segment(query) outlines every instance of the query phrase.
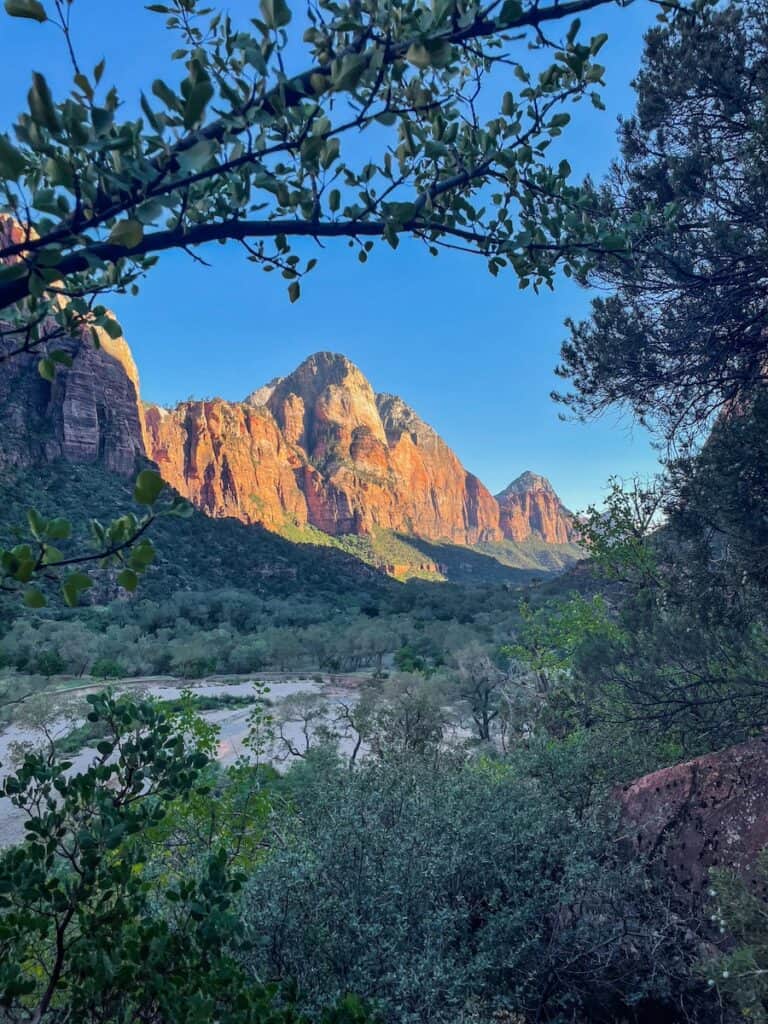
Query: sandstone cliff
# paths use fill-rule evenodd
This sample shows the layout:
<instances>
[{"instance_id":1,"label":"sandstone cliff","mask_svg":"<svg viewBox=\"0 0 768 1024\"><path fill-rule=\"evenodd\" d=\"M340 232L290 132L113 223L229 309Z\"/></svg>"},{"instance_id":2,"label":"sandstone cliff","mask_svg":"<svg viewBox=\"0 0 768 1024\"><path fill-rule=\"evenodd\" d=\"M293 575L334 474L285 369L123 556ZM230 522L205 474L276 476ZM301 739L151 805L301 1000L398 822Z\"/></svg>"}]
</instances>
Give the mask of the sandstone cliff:
<instances>
[{"instance_id":1,"label":"sandstone cliff","mask_svg":"<svg viewBox=\"0 0 768 1024\"><path fill-rule=\"evenodd\" d=\"M169 411L150 406L145 410L149 453L172 484L211 515L228 515L278 528L284 523L314 526L330 534L369 533L376 527L464 544L501 539L498 505L483 484L465 469L446 443L399 398L389 395L376 395L363 374L346 357L320 352L304 361L293 373L255 391L242 404L218 401L184 403Z\"/></svg>"},{"instance_id":2,"label":"sandstone cliff","mask_svg":"<svg viewBox=\"0 0 768 1024\"><path fill-rule=\"evenodd\" d=\"M184 402L172 410L140 403L138 374L127 343L101 332L99 349L87 337L58 340L51 345L70 354L72 366L59 365L52 384L38 376L36 364L45 347L0 363L0 468L36 465L61 459L72 462L99 462L114 472L129 476L142 455L155 461L165 479L209 516L235 518L276 530L312 526L332 535L368 534L380 529L463 545L532 537L558 544L575 538L569 515L544 478L525 473L496 500L474 474L469 473L446 443L398 396L376 393L358 368L343 356L322 352L309 357L291 374L262 387L240 403L220 400Z\"/></svg>"},{"instance_id":3,"label":"sandstone cliff","mask_svg":"<svg viewBox=\"0 0 768 1024\"><path fill-rule=\"evenodd\" d=\"M128 346L123 339L113 340L100 330L101 347L97 349L90 339L69 338L36 348L35 352L18 354L0 364L0 468L32 466L62 458L71 462L100 462L111 471L124 475L133 474L137 457L144 455L143 421L138 394L138 375ZM59 365L53 383L44 379L37 373L37 362L49 347L68 353L72 361L71 366ZM9 340L4 348L13 347ZM4 347L0 341L0 357Z\"/></svg>"},{"instance_id":4,"label":"sandstone cliff","mask_svg":"<svg viewBox=\"0 0 768 1024\"><path fill-rule=\"evenodd\" d=\"M547 479L527 470L495 497L499 507L499 524L505 538L516 541L522 541L534 537L549 543L575 543L579 539L572 514L566 509Z\"/></svg>"}]
</instances>

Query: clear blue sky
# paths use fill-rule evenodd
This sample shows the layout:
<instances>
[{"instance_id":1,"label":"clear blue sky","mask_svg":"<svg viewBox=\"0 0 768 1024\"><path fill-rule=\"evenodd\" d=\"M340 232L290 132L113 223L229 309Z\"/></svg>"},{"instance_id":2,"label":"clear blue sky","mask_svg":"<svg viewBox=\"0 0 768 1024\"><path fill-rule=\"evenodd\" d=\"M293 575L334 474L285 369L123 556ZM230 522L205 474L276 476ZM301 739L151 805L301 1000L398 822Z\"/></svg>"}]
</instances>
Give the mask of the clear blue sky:
<instances>
[{"instance_id":1,"label":"clear blue sky","mask_svg":"<svg viewBox=\"0 0 768 1024\"><path fill-rule=\"evenodd\" d=\"M417 244L377 247L365 267L345 245L330 243L320 255L319 265L303 283L301 301L290 306L282 281L245 261L240 248L213 246L204 251L213 268L202 268L184 254L165 254L136 299L119 298L112 302L139 365L143 398L168 405L191 395L238 399L273 377L286 373L319 348L343 352L362 368L376 390L398 393L438 430L467 466L495 492L526 468L548 476L567 504L576 510L601 497L608 476L651 472L657 463L645 432L614 415L587 426L558 420L558 408L550 399L565 316L578 317L586 311L589 294L564 279L553 293L520 292L511 273L493 279L480 259L454 254L433 258ZM561 140L576 177L603 174L616 150L616 117L633 109L632 78L639 66L643 31L652 24L656 9L646 0L636 0L628 9L602 8L584 19L585 29L610 33L600 59L607 65L606 113L583 103L573 109L574 119ZM117 83L124 99L133 105L156 76L169 74L167 55L175 46L157 15L147 13L141 0L74 0L74 38L87 66L106 56L106 80ZM69 67L56 29L0 16L0 131L8 128L25 105L31 70L43 70L58 96L69 87ZM257 11L255 0L232 0L225 5L236 19Z\"/></svg>"}]
</instances>

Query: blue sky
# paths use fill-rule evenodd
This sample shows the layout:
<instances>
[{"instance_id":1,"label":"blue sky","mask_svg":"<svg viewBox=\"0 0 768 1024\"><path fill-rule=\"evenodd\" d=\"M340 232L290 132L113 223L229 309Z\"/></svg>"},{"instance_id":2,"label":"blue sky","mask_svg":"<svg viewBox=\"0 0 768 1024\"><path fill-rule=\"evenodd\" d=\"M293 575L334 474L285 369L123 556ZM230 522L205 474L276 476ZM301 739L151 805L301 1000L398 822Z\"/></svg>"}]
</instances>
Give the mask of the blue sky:
<instances>
[{"instance_id":1,"label":"blue sky","mask_svg":"<svg viewBox=\"0 0 768 1024\"><path fill-rule=\"evenodd\" d=\"M480 259L454 254L432 258L421 245L405 243L395 252L378 246L364 267L342 241L321 251L319 265L303 283L301 301L290 306L282 280L247 263L238 247L212 246L203 253L213 266L204 269L184 254L164 255L136 298L116 298L113 304L138 363L144 399L169 404L192 395L238 399L273 377L287 373L312 352L323 348L344 353L360 366L376 390L398 393L438 430L467 466L496 493L525 468L547 475L571 509L599 499L609 476L652 472L657 462L644 430L613 414L588 425L561 421L549 394L559 384L554 374L566 316L578 317L587 311L589 294L563 278L553 293L521 292L511 272L493 279ZM579 104L560 143L577 177L589 172L599 178L616 152L616 117L632 112L634 100L630 82L640 64L643 31L652 24L656 8L645 0L637 0L627 8L605 7L584 18L585 31L610 33L600 58L607 67L606 113ZM145 11L141 0L74 0L74 39L86 66L107 57L105 80L118 83L121 96L132 105L156 76L169 74L167 55L176 45L164 31L162 19ZM57 30L0 16L0 130L7 129L24 108L31 70L43 70L58 96L69 87L69 67ZM225 5L235 18L245 18L258 9L254 0L233 0Z\"/></svg>"}]
</instances>

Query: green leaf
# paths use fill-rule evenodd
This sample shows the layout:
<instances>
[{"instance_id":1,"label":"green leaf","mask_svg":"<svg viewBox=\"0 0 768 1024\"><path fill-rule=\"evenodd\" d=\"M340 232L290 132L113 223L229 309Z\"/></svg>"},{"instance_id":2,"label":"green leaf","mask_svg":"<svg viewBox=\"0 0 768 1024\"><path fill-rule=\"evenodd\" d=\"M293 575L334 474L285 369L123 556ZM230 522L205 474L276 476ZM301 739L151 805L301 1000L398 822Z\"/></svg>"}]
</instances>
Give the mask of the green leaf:
<instances>
[{"instance_id":1,"label":"green leaf","mask_svg":"<svg viewBox=\"0 0 768 1024\"><path fill-rule=\"evenodd\" d=\"M113 111L100 107L93 107L91 113L94 130L97 135L105 134L113 124L114 116Z\"/></svg>"},{"instance_id":2,"label":"green leaf","mask_svg":"<svg viewBox=\"0 0 768 1024\"><path fill-rule=\"evenodd\" d=\"M432 67L442 67L451 62L453 47L446 40L433 40L426 44L422 43L412 43L405 55L408 62L420 68Z\"/></svg>"},{"instance_id":3,"label":"green leaf","mask_svg":"<svg viewBox=\"0 0 768 1024\"><path fill-rule=\"evenodd\" d=\"M506 26L518 20L522 14L522 6L519 0L505 0L501 10L499 20L501 24Z\"/></svg>"},{"instance_id":4,"label":"green leaf","mask_svg":"<svg viewBox=\"0 0 768 1024\"><path fill-rule=\"evenodd\" d=\"M30 509L27 513L27 518L29 527L32 534L35 539L41 539L47 534L48 521L35 509Z\"/></svg>"},{"instance_id":5,"label":"green leaf","mask_svg":"<svg viewBox=\"0 0 768 1024\"><path fill-rule=\"evenodd\" d=\"M24 276L27 272L24 262L19 262L3 266L0 266L0 282L4 283L18 278Z\"/></svg>"},{"instance_id":6,"label":"green leaf","mask_svg":"<svg viewBox=\"0 0 768 1024\"><path fill-rule=\"evenodd\" d=\"M176 495L168 512L168 514L181 518L190 518L194 512L193 506L186 500Z\"/></svg>"},{"instance_id":7,"label":"green leaf","mask_svg":"<svg viewBox=\"0 0 768 1024\"><path fill-rule=\"evenodd\" d=\"M78 604L79 598L81 593L93 585L92 581L86 574L79 572L73 572L67 576L62 585L62 590L65 602L70 607L74 607Z\"/></svg>"},{"instance_id":8,"label":"green leaf","mask_svg":"<svg viewBox=\"0 0 768 1024\"><path fill-rule=\"evenodd\" d=\"M143 226L138 220L125 220L117 223L112 230L107 242L129 248L133 248L139 245L143 238Z\"/></svg>"},{"instance_id":9,"label":"green leaf","mask_svg":"<svg viewBox=\"0 0 768 1024\"><path fill-rule=\"evenodd\" d=\"M112 318L109 317L104 320L103 328L109 337L114 340L121 338L123 334L122 328L119 322Z\"/></svg>"},{"instance_id":10,"label":"green leaf","mask_svg":"<svg viewBox=\"0 0 768 1024\"><path fill-rule=\"evenodd\" d=\"M67 540L71 535L71 523L67 520L63 518L55 518L49 522L47 531L49 539L56 540Z\"/></svg>"},{"instance_id":11,"label":"green leaf","mask_svg":"<svg viewBox=\"0 0 768 1024\"><path fill-rule=\"evenodd\" d=\"M38 363L38 372L41 377L51 382L55 380L56 365L52 359L48 357L42 357Z\"/></svg>"},{"instance_id":12,"label":"green leaf","mask_svg":"<svg viewBox=\"0 0 768 1024\"><path fill-rule=\"evenodd\" d=\"M130 558L130 567L139 573L144 572L149 565L154 561L155 555L155 551L152 544L149 540L145 539L132 550Z\"/></svg>"},{"instance_id":13,"label":"green leaf","mask_svg":"<svg viewBox=\"0 0 768 1024\"><path fill-rule=\"evenodd\" d=\"M260 0L259 5L263 20L269 28L278 28L288 24L292 17L291 12L285 0Z\"/></svg>"},{"instance_id":14,"label":"green leaf","mask_svg":"<svg viewBox=\"0 0 768 1024\"><path fill-rule=\"evenodd\" d=\"M215 150L214 144L207 140L201 140L186 150L178 154L177 159L181 170L185 173L195 172L205 167L209 162Z\"/></svg>"},{"instance_id":15,"label":"green leaf","mask_svg":"<svg viewBox=\"0 0 768 1024\"><path fill-rule=\"evenodd\" d=\"M35 20L41 23L47 21L47 15L43 6L40 0L5 0L5 10L10 16Z\"/></svg>"},{"instance_id":16,"label":"green leaf","mask_svg":"<svg viewBox=\"0 0 768 1024\"><path fill-rule=\"evenodd\" d=\"M368 63L365 55L359 54L348 54L341 61L335 60L332 67L332 83L335 90L341 91L354 89L366 68Z\"/></svg>"},{"instance_id":17,"label":"green leaf","mask_svg":"<svg viewBox=\"0 0 768 1024\"><path fill-rule=\"evenodd\" d=\"M26 162L21 154L11 143L7 135L0 134L0 175L7 180L18 180L26 165Z\"/></svg>"},{"instance_id":18,"label":"green leaf","mask_svg":"<svg viewBox=\"0 0 768 1024\"><path fill-rule=\"evenodd\" d=\"M163 214L165 208L162 203L156 200L148 200L142 204L136 211L136 217L142 224L147 225L157 222Z\"/></svg>"},{"instance_id":19,"label":"green leaf","mask_svg":"<svg viewBox=\"0 0 768 1024\"><path fill-rule=\"evenodd\" d=\"M191 89L184 108L183 115L185 127L189 130L200 121L210 100L214 94L213 85L207 80L201 80L194 84Z\"/></svg>"},{"instance_id":20,"label":"green leaf","mask_svg":"<svg viewBox=\"0 0 768 1024\"><path fill-rule=\"evenodd\" d=\"M405 56L408 62L420 68L425 68L431 65L431 60L430 53L426 46L420 43L414 43L409 46Z\"/></svg>"},{"instance_id":21,"label":"green leaf","mask_svg":"<svg viewBox=\"0 0 768 1024\"><path fill-rule=\"evenodd\" d=\"M139 580L136 572L127 568L119 573L117 579L118 585L130 592L134 592L138 585Z\"/></svg>"},{"instance_id":22,"label":"green leaf","mask_svg":"<svg viewBox=\"0 0 768 1024\"><path fill-rule=\"evenodd\" d=\"M62 561L64 556L60 550L49 544L46 544L42 564L47 565L54 565Z\"/></svg>"},{"instance_id":23,"label":"green leaf","mask_svg":"<svg viewBox=\"0 0 768 1024\"><path fill-rule=\"evenodd\" d=\"M59 123L50 90L44 76L38 72L33 72L33 83L28 95L30 110L33 120L50 130L54 131L58 129Z\"/></svg>"},{"instance_id":24,"label":"green leaf","mask_svg":"<svg viewBox=\"0 0 768 1024\"><path fill-rule=\"evenodd\" d=\"M444 67L450 63L453 56L453 47L445 40L433 40L428 45L431 66L436 67Z\"/></svg>"},{"instance_id":25,"label":"green leaf","mask_svg":"<svg viewBox=\"0 0 768 1024\"><path fill-rule=\"evenodd\" d=\"M141 471L137 477L134 492L134 498L140 505L152 505L156 501L164 486L164 482L159 474L155 471L147 469Z\"/></svg>"},{"instance_id":26,"label":"green leaf","mask_svg":"<svg viewBox=\"0 0 768 1024\"><path fill-rule=\"evenodd\" d=\"M44 594L37 587L28 587L23 594L23 603L30 608L41 608L46 606L47 600Z\"/></svg>"},{"instance_id":27,"label":"green leaf","mask_svg":"<svg viewBox=\"0 0 768 1024\"><path fill-rule=\"evenodd\" d=\"M160 99L172 110L178 110L181 106L175 93L161 80L157 78L152 85L152 92Z\"/></svg>"},{"instance_id":28,"label":"green leaf","mask_svg":"<svg viewBox=\"0 0 768 1024\"><path fill-rule=\"evenodd\" d=\"M86 96L89 100L93 100L94 92L92 86L86 75L77 72L74 76L74 82Z\"/></svg>"},{"instance_id":29,"label":"green leaf","mask_svg":"<svg viewBox=\"0 0 768 1024\"><path fill-rule=\"evenodd\" d=\"M299 299L300 295L300 286L298 281L293 281L288 288L288 293L291 303L295 303Z\"/></svg>"}]
</instances>

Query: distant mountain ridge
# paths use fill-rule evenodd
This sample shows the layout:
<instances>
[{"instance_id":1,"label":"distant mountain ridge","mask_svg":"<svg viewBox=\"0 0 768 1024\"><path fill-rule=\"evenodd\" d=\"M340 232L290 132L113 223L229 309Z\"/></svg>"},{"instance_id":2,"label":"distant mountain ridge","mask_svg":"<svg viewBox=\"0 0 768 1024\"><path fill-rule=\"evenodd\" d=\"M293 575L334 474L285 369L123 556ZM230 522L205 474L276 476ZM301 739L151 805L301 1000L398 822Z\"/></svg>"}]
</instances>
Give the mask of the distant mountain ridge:
<instances>
[{"instance_id":1,"label":"distant mountain ridge","mask_svg":"<svg viewBox=\"0 0 768 1024\"><path fill-rule=\"evenodd\" d=\"M0 363L0 470L34 468L49 462L90 463L129 477L142 457L152 459L172 486L212 518L231 517L264 527L291 540L335 545L401 578L415 574L433 578L495 574L494 566L554 569L577 558L572 518L545 479L525 473L496 498L462 463L434 429L397 395L376 393L359 369L345 357L328 352L315 353L289 374L253 391L243 402L187 401L169 409L141 402L138 373L126 341L104 336L99 349L87 338L58 339L50 346L68 351L72 366L58 364L52 383L37 375L35 364L45 348ZM474 547L484 558L459 554Z\"/></svg>"},{"instance_id":2,"label":"distant mountain ridge","mask_svg":"<svg viewBox=\"0 0 768 1024\"><path fill-rule=\"evenodd\" d=\"M377 394L359 369L343 355L320 351L304 360L293 372L252 392L242 403L219 400L183 402L170 411L150 404L144 406L148 454L173 486L211 516L232 516L280 531L284 526L317 528L333 536L370 534L378 529L467 546L491 542L538 540L548 544L571 544L577 539L572 517L544 477L523 473L495 499L481 481L466 469L442 438L397 395Z\"/></svg>"}]
</instances>

